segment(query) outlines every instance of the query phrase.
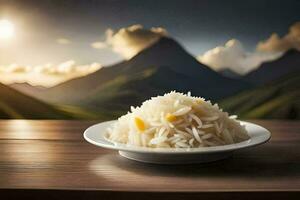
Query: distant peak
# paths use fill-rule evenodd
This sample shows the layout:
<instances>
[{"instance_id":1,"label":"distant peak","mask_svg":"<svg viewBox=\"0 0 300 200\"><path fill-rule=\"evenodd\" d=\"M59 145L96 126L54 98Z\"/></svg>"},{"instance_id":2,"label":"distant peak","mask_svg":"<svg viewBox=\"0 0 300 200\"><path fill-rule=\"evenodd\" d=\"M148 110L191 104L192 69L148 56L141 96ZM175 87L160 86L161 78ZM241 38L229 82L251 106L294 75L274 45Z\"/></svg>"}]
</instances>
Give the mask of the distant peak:
<instances>
[{"instance_id":1,"label":"distant peak","mask_svg":"<svg viewBox=\"0 0 300 200\"><path fill-rule=\"evenodd\" d=\"M292 48L288 50L283 54L283 56L287 55L296 54L300 54L300 51L296 50L298 49Z\"/></svg>"},{"instance_id":2,"label":"distant peak","mask_svg":"<svg viewBox=\"0 0 300 200\"><path fill-rule=\"evenodd\" d=\"M293 49L290 49L283 53L281 55L278 59L275 60L275 62L281 61L282 60L289 59L289 57L300 57L300 51L296 50L298 49L291 48ZM271 61L267 63L271 63L274 61Z\"/></svg>"},{"instance_id":3,"label":"distant peak","mask_svg":"<svg viewBox=\"0 0 300 200\"><path fill-rule=\"evenodd\" d=\"M163 36L159 38L158 41L159 42L173 42L178 43L172 38L167 36Z\"/></svg>"},{"instance_id":4,"label":"distant peak","mask_svg":"<svg viewBox=\"0 0 300 200\"><path fill-rule=\"evenodd\" d=\"M180 46L181 48L181 45L175 40L169 37L163 36L165 37L162 37L155 42L152 46L157 45L155 44L159 44L162 45L160 44L169 45Z\"/></svg>"},{"instance_id":5,"label":"distant peak","mask_svg":"<svg viewBox=\"0 0 300 200\"><path fill-rule=\"evenodd\" d=\"M175 40L169 37L165 37L165 36L159 39L151 45L140 52L140 53L144 51L160 51L168 49L166 50L170 51L185 51L185 50L181 44L180 44Z\"/></svg>"},{"instance_id":6,"label":"distant peak","mask_svg":"<svg viewBox=\"0 0 300 200\"><path fill-rule=\"evenodd\" d=\"M17 83L13 83L9 85L21 85L28 86L32 86L32 85L26 82L19 82L21 83L15 82Z\"/></svg>"}]
</instances>

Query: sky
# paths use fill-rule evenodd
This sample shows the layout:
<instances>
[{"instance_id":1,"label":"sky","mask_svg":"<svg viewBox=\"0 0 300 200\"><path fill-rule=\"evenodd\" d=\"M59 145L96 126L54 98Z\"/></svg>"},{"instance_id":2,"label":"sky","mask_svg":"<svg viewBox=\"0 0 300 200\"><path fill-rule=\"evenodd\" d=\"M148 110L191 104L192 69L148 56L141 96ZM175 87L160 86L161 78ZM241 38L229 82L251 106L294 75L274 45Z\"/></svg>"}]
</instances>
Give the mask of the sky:
<instances>
[{"instance_id":1,"label":"sky","mask_svg":"<svg viewBox=\"0 0 300 200\"><path fill-rule=\"evenodd\" d=\"M206 52L233 39L235 40L228 44L250 52L254 51L257 47L258 42L268 39L272 33L277 33L279 37L284 37L295 22L300 21L300 1L294 0L279 1L275 0L246 1L230 0L225 1L207 0L145 0L141 1L135 0L78 0L74 1L66 0L62 1L50 0L37 1L31 0L22 1L6 0L0 0L0 19L6 19L14 25L14 36L8 40L0 40L0 66L13 68L21 71L19 65L37 69L36 71L46 71L56 75L55 80L66 80L66 77L73 78L68 74L73 73L77 76L86 75L106 65L111 64L130 57L131 55L125 55L121 48L115 47L115 41L129 43L120 37L107 41L121 29L139 24L144 29L150 29L154 27L161 27L154 32L140 34L150 38L150 42L146 41L146 45L139 43L137 48L132 48L132 53L148 45L162 33L176 39L192 54L206 61L211 54L205 56L206 60L202 58ZM245 73L249 69L243 69L240 73ZM0 74L0 81L5 79ZM87 70L81 70L83 65ZM128 44L124 44L127 50ZM264 59L269 56L263 55Z\"/></svg>"}]
</instances>

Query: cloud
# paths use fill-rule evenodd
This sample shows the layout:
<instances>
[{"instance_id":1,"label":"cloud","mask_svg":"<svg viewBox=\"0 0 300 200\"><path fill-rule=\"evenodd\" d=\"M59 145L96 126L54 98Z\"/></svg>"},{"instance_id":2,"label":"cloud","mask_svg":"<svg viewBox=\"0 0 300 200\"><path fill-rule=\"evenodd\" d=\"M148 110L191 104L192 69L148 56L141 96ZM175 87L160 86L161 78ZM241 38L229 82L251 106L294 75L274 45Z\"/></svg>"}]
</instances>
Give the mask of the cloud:
<instances>
[{"instance_id":1,"label":"cloud","mask_svg":"<svg viewBox=\"0 0 300 200\"><path fill-rule=\"evenodd\" d=\"M41 73L49 75L58 75L62 76L67 75L78 76L82 76L93 72L99 69L102 66L98 63L93 63L89 65L76 65L76 63L74 60L71 60L67 61L57 65L48 64L44 65L36 66L32 68L35 72Z\"/></svg>"},{"instance_id":2,"label":"cloud","mask_svg":"<svg viewBox=\"0 0 300 200\"><path fill-rule=\"evenodd\" d=\"M138 25L134 25L124 28L122 28L115 32L111 29L106 29L106 39L105 43L112 48L112 50L122 55L124 58L129 59L135 55L143 49L149 46L155 42L160 38L168 35L167 31L163 28L159 27L154 27L150 29L145 29L142 25L136 24ZM96 42L91 45L95 48L98 46L103 48L102 42Z\"/></svg>"},{"instance_id":3,"label":"cloud","mask_svg":"<svg viewBox=\"0 0 300 200\"><path fill-rule=\"evenodd\" d=\"M105 33L106 39L103 41L96 41L92 43L91 42L91 47L95 48L96 49L103 49L109 47L111 42L112 37L114 33L112 29L111 30L110 28L106 30Z\"/></svg>"},{"instance_id":4,"label":"cloud","mask_svg":"<svg viewBox=\"0 0 300 200\"><path fill-rule=\"evenodd\" d=\"M91 44L92 47L96 49L103 49L107 47L107 43L99 41L97 42L95 42Z\"/></svg>"},{"instance_id":5,"label":"cloud","mask_svg":"<svg viewBox=\"0 0 300 200\"><path fill-rule=\"evenodd\" d=\"M127 59L129 59L135 55L143 49L149 46L155 42L160 38L167 35L167 31L164 29L160 27L154 27L150 29L144 29L143 26L139 25L133 25L126 28L122 28L118 31L116 32L112 35L108 35L108 41L110 45L112 45L113 50L118 53L119 53Z\"/></svg>"},{"instance_id":6,"label":"cloud","mask_svg":"<svg viewBox=\"0 0 300 200\"><path fill-rule=\"evenodd\" d=\"M288 50L292 48L298 49L300 52L300 22L297 22L291 26L288 33L284 36L281 39L280 36L278 34L274 33L266 40L258 43L257 48L258 51L267 52L283 52Z\"/></svg>"},{"instance_id":7,"label":"cloud","mask_svg":"<svg viewBox=\"0 0 300 200\"><path fill-rule=\"evenodd\" d=\"M18 82L25 82L29 83L33 85L40 85L48 87L53 86L57 84L76 77L84 76L88 74L92 73L100 69L101 65L98 63L94 63L86 65L77 65L74 60L70 60L56 65L50 63L42 65L32 66L13 64L6 66L0 66L0 82L7 84Z\"/></svg>"},{"instance_id":8,"label":"cloud","mask_svg":"<svg viewBox=\"0 0 300 200\"><path fill-rule=\"evenodd\" d=\"M198 60L214 69L214 70L219 71L223 69L230 69L235 72L241 74L245 74L252 70L256 68L263 62L278 58L282 54L278 53L274 53L254 52L248 52L244 49L242 43L235 39L231 39L223 46L218 46L208 51L202 55L198 57Z\"/></svg>"},{"instance_id":9,"label":"cloud","mask_svg":"<svg viewBox=\"0 0 300 200\"><path fill-rule=\"evenodd\" d=\"M64 38L59 38L55 41L59 44L66 45L71 43L72 42L68 39Z\"/></svg>"},{"instance_id":10,"label":"cloud","mask_svg":"<svg viewBox=\"0 0 300 200\"><path fill-rule=\"evenodd\" d=\"M20 65L16 64L12 64L6 67L2 67L0 68L0 72L3 71L1 72L12 73L25 73L30 71L31 69L31 67L29 66Z\"/></svg>"}]
</instances>

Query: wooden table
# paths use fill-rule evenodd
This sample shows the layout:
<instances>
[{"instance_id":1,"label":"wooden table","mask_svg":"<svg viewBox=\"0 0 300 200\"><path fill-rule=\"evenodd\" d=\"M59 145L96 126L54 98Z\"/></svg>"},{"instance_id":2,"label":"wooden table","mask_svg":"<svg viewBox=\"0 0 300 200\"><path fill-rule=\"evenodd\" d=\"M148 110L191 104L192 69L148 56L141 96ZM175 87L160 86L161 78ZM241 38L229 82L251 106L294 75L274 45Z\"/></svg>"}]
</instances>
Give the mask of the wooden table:
<instances>
[{"instance_id":1,"label":"wooden table","mask_svg":"<svg viewBox=\"0 0 300 200\"><path fill-rule=\"evenodd\" d=\"M164 166L139 163L121 158L117 152L100 148L85 142L82 136L83 131L96 121L58 121L0 120L0 199L18 199L22 198L41 199L136 199L232 199L260 199L268 197L268 199L300 199L300 121L254 121L272 131L272 138L268 143L261 146L236 152L230 159L212 163L199 165Z\"/></svg>"}]
</instances>

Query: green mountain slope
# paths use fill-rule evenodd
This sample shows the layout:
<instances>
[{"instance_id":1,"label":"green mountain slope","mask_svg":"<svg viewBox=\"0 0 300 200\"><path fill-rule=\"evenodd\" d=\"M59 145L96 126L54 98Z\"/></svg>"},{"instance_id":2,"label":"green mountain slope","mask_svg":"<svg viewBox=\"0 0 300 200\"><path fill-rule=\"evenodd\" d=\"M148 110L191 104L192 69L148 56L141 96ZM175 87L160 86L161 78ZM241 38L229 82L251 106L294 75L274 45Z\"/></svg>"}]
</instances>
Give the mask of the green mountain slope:
<instances>
[{"instance_id":1,"label":"green mountain slope","mask_svg":"<svg viewBox=\"0 0 300 200\"><path fill-rule=\"evenodd\" d=\"M277 59L272 61L266 62L260 65L260 67L244 76L242 79L250 82L256 85L262 85L270 82L287 75L292 72L299 72L300 70L300 53L299 51L295 49L291 49L283 54L280 58Z\"/></svg>"},{"instance_id":2,"label":"green mountain slope","mask_svg":"<svg viewBox=\"0 0 300 200\"><path fill-rule=\"evenodd\" d=\"M294 73L287 76L281 78L266 85L252 90L246 91L232 97L225 99L220 102L221 107L225 110L231 113L237 114L240 118L265 118L272 119L270 118L283 119L300 119L300 73Z\"/></svg>"},{"instance_id":3,"label":"green mountain slope","mask_svg":"<svg viewBox=\"0 0 300 200\"><path fill-rule=\"evenodd\" d=\"M72 108L67 108L60 106L56 106L48 104L34 98L30 97L7 86L0 83L0 118L3 119L65 119L88 118L99 118L99 115L96 116L91 113L84 110Z\"/></svg>"},{"instance_id":4,"label":"green mountain slope","mask_svg":"<svg viewBox=\"0 0 300 200\"><path fill-rule=\"evenodd\" d=\"M203 92L203 88L198 85L199 81L198 77L189 76L189 75L181 73L168 66L153 67L153 66L140 71L136 71L135 73L119 75L99 87L95 88L93 93L92 93L79 103L83 106L89 105L90 109L96 108L102 110L106 110L109 115L113 117L118 117L127 112L131 106L138 106L144 101L154 96L161 95L174 90L182 92L192 91L194 95L200 94ZM209 90L205 94L210 95Z\"/></svg>"}]
</instances>

